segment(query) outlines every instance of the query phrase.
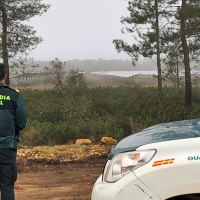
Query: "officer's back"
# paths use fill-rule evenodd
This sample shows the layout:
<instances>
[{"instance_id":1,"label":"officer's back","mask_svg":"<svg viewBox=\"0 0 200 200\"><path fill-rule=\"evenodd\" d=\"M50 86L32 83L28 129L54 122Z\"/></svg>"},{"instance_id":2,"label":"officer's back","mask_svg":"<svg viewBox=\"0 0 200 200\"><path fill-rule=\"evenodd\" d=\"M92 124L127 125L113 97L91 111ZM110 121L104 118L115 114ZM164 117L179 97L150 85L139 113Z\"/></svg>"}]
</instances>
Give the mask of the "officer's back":
<instances>
[{"instance_id":1,"label":"officer's back","mask_svg":"<svg viewBox=\"0 0 200 200\"><path fill-rule=\"evenodd\" d=\"M18 92L8 87L5 83L7 77L6 70L4 65L0 63L0 180L1 200L15 200L14 189L14 184L17 179L17 166L16 162L17 150L17 144L19 131L25 127L27 120L25 105L22 95Z\"/></svg>"},{"instance_id":2,"label":"officer's back","mask_svg":"<svg viewBox=\"0 0 200 200\"><path fill-rule=\"evenodd\" d=\"M25 108L22 97L20 93L10 88L4 83L0 83L0 134L0 148L14 148L15 146L15 139L16 131L20 131L21 130L25 127L27 118Z\"/></svg>"}]
</instances>

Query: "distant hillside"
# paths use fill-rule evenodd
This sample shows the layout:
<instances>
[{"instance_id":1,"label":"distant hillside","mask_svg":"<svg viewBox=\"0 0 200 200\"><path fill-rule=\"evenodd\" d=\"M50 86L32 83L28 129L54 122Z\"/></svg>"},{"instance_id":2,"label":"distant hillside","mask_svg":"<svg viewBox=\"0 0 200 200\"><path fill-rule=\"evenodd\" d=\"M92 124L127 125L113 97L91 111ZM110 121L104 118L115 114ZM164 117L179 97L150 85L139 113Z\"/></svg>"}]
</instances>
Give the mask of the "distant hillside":
<instances>
[{"instance_id":1,"label":"distant hillside","mask_svg":"<svg viewBox=\"0 0 200 200\"><path fill-rule=\"evenodd\" d=\"M135 66L133 66L131 61L129 60L105 60L101 59L97 60L72 60L66 61L67 63L67 69L72 68L76 69L77 68L82 71L88 72L97 71L133 71L131 70L138 71L146 70L147 71L156 70L156 64L152 59L148 58L147 58L143 60L145 61L139 63ZM43 68L48 65L48 63L51 61L36 61L36 63L38 63L40 67L36 70L39 71L43 71Z\"/></svg>"},{"instance_id":2,"label":"distant hillside","mask_svg":"<svg viewBox=\"0 0 200 200\"><path fill-rule=\"evenodd\" d=\"M101 59L95 60L70 60L66 61L67 65L66 66L66 71L73 68L76 69L78 68L79 70L87 72L87 73L95 71L153 71L157 70L156 61L150 58L146 58L139 62L138 62L136 66L133 66L131 60L105 60ZM45 66L49 66L48 65L50 61L34 61L40 66L33 72L43 72ZM191 62L191 68L195 67L193 66L198 66L199 71L200 70L199 63ZM164 69L164 65L162 63L162 69Z\"/></svg>"}]
</instances>

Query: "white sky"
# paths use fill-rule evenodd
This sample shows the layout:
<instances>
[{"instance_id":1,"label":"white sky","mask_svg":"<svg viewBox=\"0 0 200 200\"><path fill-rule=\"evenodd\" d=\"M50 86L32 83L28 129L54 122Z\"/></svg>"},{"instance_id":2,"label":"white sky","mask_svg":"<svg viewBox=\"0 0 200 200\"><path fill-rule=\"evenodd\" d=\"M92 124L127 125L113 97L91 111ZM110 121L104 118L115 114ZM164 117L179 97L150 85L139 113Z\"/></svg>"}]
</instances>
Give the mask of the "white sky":
<instances>
[{"instance_id":1,"label":"white sky","mask_svg":"<svg viewBox=\"0 0 200 200\"><path fill-rule=\"evenodd\" d=\"M66 60L77 59L81 60L88 59L130 59L129 56L124 53L118 54L112 42L113 39L124 39L127 41L131 41L131 35L121 33L121 28L125 27L120 22L121 17L129 15L127 8L128 4L128 0L43 0L47 3L51 4L49 11L41 16L33 17L28 24L32 25L37 32L37 35L42 37L44 41L38 45L37 49L33 51L30 56L37 60L52 60L56 57L62 60Z\"/></svg>"}]
</instances>

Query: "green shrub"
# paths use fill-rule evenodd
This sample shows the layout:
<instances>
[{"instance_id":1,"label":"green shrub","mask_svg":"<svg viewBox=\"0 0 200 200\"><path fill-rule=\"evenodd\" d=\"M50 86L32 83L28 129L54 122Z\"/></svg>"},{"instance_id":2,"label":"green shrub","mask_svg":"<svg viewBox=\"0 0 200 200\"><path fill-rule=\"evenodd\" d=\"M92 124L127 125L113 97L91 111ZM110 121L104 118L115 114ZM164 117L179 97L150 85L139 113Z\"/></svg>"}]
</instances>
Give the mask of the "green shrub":
<instances>
[{"instance_id":1,"label":"green shrub","mask_svg":"<svg viewBox=\"0 0 200 200\"><path fill-rule=\"evenodd\" d=\"M83 88L75 88L72 93L66 94L65 97L57 90L42 90L44 91L27 89L21 91L26 102L28 115L28 123L22 138L22 143L29 145L33 144L38 145L44 144L47 145L62 144L74 141L79 138L87 138L91 139L95 142L99 142L102 136L112 136L118 140L124 137L147 127L160 123L185 119L198 118L200 111L200 95L199 88L193 88L193 105L188 108L184 107L184 90L177 91L174 87L163 87L163 111L162 115L158 116L157 88L151 87L127 87L123 86L115 88L109 87Z\"/></svg>"}]
</instances>

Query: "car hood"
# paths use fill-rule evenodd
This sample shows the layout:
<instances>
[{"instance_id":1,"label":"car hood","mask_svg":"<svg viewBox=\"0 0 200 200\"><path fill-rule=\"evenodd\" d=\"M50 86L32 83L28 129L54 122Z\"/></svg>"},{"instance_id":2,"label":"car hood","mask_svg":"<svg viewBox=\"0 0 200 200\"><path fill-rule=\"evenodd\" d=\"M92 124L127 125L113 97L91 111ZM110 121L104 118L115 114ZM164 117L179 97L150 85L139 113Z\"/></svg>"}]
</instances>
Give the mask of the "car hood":
<instances>
[{"instance_id":1,"label":"car hood","mask_svg":"<svg viewBox=\"0 0 200 200\"><path fill-rule=\"evenodd\" d=\"M166 123L159 124L145 129L140 132L131 135L121 140L112 150L109 156L108 155L108 159L112 159L114 155L121 153L135 150L139 147L147 144L161 142L175 140L191 138L200 137L200 119L193 119L191 120L185 120Z\"/></svg>"}]
</instances>

